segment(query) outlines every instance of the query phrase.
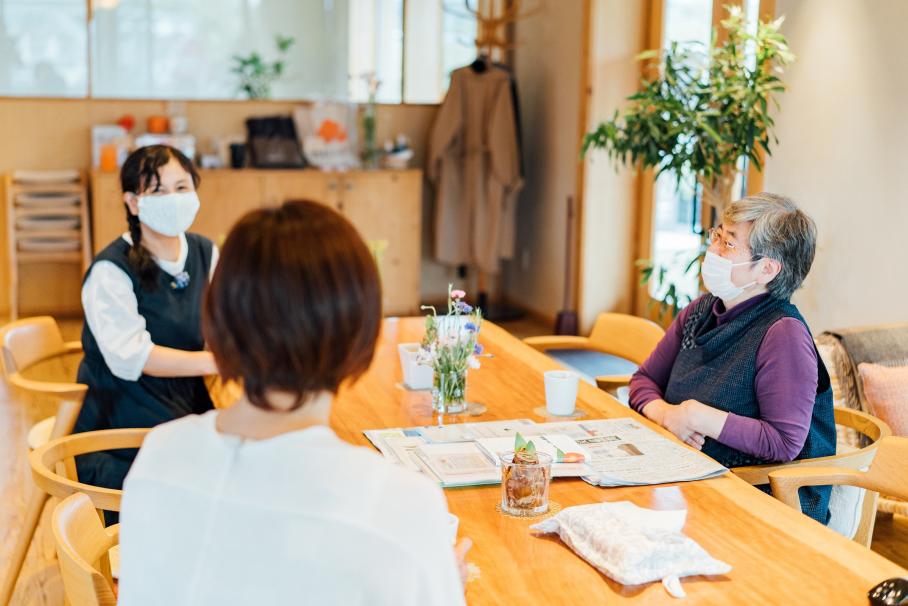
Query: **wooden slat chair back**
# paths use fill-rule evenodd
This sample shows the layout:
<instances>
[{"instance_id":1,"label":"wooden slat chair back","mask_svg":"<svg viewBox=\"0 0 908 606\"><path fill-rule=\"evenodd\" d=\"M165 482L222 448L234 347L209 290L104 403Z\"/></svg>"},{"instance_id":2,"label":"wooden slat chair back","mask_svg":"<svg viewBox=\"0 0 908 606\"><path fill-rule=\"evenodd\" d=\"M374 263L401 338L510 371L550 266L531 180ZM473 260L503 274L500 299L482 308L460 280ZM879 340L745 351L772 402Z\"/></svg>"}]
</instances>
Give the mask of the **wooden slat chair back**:
<instances>
[{"instance_id":1,"label":"wooden slat chair back","mask_svg":"<svg viewBox=\"0 0 908 606\"><path fill-rule=\"evenodd\" d=\"M53 513L52 527L67 603L71 606L114 606L116 602L116 593L110 579L104 575L102 562L107 556L111 548L118 544L119 534L119 525L104 527L90 498L86 494L75 493L58 504Z\"/></svg>"}]
</instances>

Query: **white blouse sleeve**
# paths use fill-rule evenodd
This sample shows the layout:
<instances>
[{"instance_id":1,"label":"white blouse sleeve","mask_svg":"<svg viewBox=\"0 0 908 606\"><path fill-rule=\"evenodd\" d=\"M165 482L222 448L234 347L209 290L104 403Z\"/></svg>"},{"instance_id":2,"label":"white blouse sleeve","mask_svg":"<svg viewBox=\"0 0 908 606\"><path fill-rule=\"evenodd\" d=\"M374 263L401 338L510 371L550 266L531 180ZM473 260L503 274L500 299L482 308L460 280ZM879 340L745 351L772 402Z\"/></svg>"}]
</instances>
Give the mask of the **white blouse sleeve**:
<instances>
[{"instance_id":1,"label":"white blouse sleeve","mask_svg":"<svg viewBox=\"0 0 908 606\"><path fill-rule=\"evenodd\" d=\"M219 250L216 244L212 244L212 254L210 263L209 278L209 283L213 277L219 258Z\"/></svg>"},{"instance_id":2,"label":"white blouse sleeve","mask_svg":"<svg viewBox=\"0 0 908 606\"><path fill-rule=\"evenodd\" d=\"M98 261L92 268L82 288L81 298L87 324L99 347L103 358L113 375L121 379L131 381L138 380L154 346L144 318L138 311L138 304L130 279L124 271L110 261Z\"/></svg>"}]
</instances>

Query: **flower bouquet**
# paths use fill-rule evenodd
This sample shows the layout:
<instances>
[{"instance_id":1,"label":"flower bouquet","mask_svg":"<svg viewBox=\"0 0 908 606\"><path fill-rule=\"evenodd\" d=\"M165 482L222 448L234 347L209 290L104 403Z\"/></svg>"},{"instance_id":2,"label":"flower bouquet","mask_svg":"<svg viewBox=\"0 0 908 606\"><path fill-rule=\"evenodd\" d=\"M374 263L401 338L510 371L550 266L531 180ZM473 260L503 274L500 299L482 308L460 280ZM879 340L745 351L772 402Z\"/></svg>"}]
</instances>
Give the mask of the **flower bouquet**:
<instances>
[{"instance_id":1,"label":"flower bouquet","mask_svg":"<svg viewBox=\"0 0 908 606\"><path fill-rule=\"evenodd\" d=\"M480 367L478 358L483 356L483 348L477 341L482 319L481 311L469 305L463 300L466 295L463 290L454 289L449 285L448 290L447 315L438 315L434 306L424 306L420 308L433 312L426 316L426 329L418 359L419 363L433 367L433 409L442 414L463 413L467 409L466 394L466 375L468 369Z\"/></svg>"}]
</instances>

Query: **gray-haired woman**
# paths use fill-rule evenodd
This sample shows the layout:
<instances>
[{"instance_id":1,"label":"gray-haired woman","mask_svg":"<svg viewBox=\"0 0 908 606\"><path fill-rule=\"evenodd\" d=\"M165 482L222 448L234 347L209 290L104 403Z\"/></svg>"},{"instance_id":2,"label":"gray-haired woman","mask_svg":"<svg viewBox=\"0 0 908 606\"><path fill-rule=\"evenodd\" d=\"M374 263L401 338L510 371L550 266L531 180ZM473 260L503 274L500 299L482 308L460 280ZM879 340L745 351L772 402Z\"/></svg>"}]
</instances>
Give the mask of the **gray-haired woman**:
<instances>
[{"instance_id":1,"label":"gray-haired woman","mask_svg":"<svg viewBox=\"0 0 908 606\"><path fill-rule=\"evenodd\" d=\"M736 201L727 208L718 227L711 231L711 242L702 267L702 278L709 293L695 300L680 313L661 342L632 378L630 402L632 407L727 467L794 460L835 454L835 428L829 376L803 317L789 299L809 272L816 250L816 227L813 220L786 198L766 192ZM829 486L801 490L801 505L804 513L824 524L828 521Z\"/></svg>"}]
</instances>

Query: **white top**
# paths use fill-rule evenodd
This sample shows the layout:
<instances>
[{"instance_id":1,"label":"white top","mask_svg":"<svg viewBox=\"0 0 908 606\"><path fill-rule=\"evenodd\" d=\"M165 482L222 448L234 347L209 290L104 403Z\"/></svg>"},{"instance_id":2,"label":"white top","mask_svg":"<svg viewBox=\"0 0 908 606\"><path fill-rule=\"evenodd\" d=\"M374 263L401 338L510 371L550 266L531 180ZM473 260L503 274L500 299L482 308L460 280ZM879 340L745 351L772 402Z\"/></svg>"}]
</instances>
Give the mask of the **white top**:
<instances>
[{"instance_id":1,"label":"white top","mask_svg":"<svg viewBox=\"0 0 908 606\"><path fill-rule=\"evenodd\" d=\"M220 433L215 428L216 410L162 424L149 433L126 479L120 517L120 606L154 605L309 604L423 606L464 604L463 591L451 540L445 498L440 488L425 477L391 464L371 450L341 441L327 426L317 426L263 440L248 440Z\"/></svg>"},{"instance_id":2,"label":"white top","mask_svg":"<svg viewBox=\"0 0 908 606\"><path fill-rule=\"evenodd\" d=\"M93 265L82 288L81 299L86 321L98 345L104 360L114 376L124 380L137 381L141 375L154 344L146 327L145 318L138 313L138 303L129 276L113 262L101 260ZM188 246L185 234L179 234L180 250L176 261L168 261L155 258L155 262L161 270L173 276L183 271L188 253ZM218 247L213 244L209 280L213 273L219 257ZM132 246L130 233L123 233L122 238Z\"/></svg>"}]
</instances>

